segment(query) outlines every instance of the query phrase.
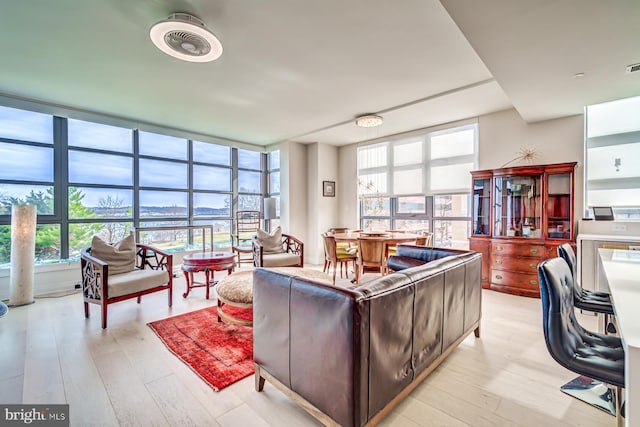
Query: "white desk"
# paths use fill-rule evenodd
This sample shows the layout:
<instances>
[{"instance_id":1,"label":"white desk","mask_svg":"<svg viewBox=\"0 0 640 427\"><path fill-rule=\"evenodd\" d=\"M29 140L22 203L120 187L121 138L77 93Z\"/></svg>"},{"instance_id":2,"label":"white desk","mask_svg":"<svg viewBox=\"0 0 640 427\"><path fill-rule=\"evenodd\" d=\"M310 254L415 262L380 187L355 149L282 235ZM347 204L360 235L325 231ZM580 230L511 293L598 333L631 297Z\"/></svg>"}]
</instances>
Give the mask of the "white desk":
<instances>
[{"instance_id":1,"label":"white desk","mask_svg":"<svg viewBox=\"0 0 640 427\"><path fill-rule=\"evenodd\" d=\"M602 270L601 277L607 280L611 294L620 334L625 351L625 362L626 426L640 426L640 251L634 251L607 249L598 248L599 258L599 266Z\"/></svg>"},{"instance_id":2,"label":"white desk","mask_svg":"<svg viewBox=\"0 0 640 427\"><path fill-rule=\"evenodd\" d=\"M640 236L636 235L589 234L578 234L576 241L577 253L577 275L578 282L585 290L609 292L609 290L605 283L598 282L597 270L598 260L598 255L597 250L605 245L640 246Z\"/></svg>"}]
</instances>

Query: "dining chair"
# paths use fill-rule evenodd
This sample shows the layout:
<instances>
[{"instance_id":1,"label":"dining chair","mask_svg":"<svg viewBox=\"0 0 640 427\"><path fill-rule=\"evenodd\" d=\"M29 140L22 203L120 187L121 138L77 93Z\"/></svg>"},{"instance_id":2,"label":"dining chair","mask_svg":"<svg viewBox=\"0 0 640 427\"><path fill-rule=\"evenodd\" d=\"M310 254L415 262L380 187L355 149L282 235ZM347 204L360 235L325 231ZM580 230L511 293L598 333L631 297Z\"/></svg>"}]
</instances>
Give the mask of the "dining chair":
<instances>
[{"instance_id":1,"label":"dining chair","mask_svg":"<svg viewBox=\"0 0 640 427\"><path fill-rule=\"evenodd\" d=\"M359 279L364 274L365 270L370 270L374 269L384 276L387 272L386 257L386 245L383 239L374 239L358 238L358 248L356 264L356 283L359 283Z\"/></svg>"},{"instance_id":2,"label":"dining chair","mask_svg":"<svg viewBox=\"0 0 640 427\"><path fill-rule=\"evenodd\" d=\"M433 247L433 233L431 232L423 231L419 231L416 233L420 236L416 241L416 245L421 246Z\"/></svg>"},{"instance_id":3,"label":"dining chair","mask_svg":"<svg viewBox=\"0 0 640 427\"><path fill-rule=\"evenodd\" d=\"M326 232L335 234L336 233L345 233L349 231L350 230L346 227L332 227Z\"/></svg>"},{"instance_id":4,"label":"dining chair","mask_svg":"<svg viewBox=\"0 0 640 427\"><path fill-rule=\"evenodd\" d=\"M350 230L346 227L332 227L328 229L326 233L331 235L336 234L346 233ZM336 245L338 249L343 249L345 250L352 247L352 246L355 247L355 244L351 245L353 244L350 242L339 241L341 242L336 242Z\"/></svg>"},{"instance_id":5,"label":"dining chair","mask_svg":"<svg viewBox=\"0 0 640 427\"><path fill-rule=\"evenodd\" d=\"M243 262L248 263L253 263L253 255L252 238L260 227L260 211L254 210L241 210L236 212L234 224L234 232L232 236L233 243L232 248L233 252L237 254L237 262L239 266ZM241 254L247 254L243 257Z\"/></svg>"},{"instance_id":6,"label":"dining chair","mask_svg":"<svg viewBox=\"0 0 640 427\"><path fill-rule=\"evenodd\" d=\"M325 255L325 260L323 270L323 272L327 273L333 264L333 283L335 286L336 272L339 263L340 267L340 277L343 278L343 266L346 271L347 278L348 276L348 263L352 262L355 270L356 266L356 260L357 256L355 248L341 248L337 246L335 239L333 236L327 233L322 233Z\"/></svg>"},{"instance_id":7,"label":"dining chair","mask_svg":"<svg viewBox=\"0 0 640 427\"><path fill-rule=\"evenodd\" d=\"M385 257L388 258L389 256L396 255L396 244L386 244L385 249ZM405 233L406 231L407 230L395 229L386 229L385 232L388 233Z\"/></svg>"}]
</instances>

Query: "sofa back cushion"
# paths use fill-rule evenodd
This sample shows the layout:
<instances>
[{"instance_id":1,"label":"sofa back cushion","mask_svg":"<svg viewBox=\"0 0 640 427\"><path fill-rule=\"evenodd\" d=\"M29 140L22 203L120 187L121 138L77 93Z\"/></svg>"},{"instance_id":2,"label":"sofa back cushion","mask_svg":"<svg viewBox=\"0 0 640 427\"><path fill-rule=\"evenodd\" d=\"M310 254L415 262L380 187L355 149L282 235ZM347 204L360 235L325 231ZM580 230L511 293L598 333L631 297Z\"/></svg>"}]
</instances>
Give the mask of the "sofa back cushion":
<instances>
[{"instance_id":1,"label":"sofa back cushion","mask_svg":"<svg viewBox=\"0 0 640 427\"><path fill-rule=\"evenodd\" d=\"M285 252L283 248L282 239L282 234L281 227L277 226L273 232L269 233L263 230L259 229L257 231L257 240L263 247L264 254L272 254L281 253Z\"/></svg>"},{"instance_id":2,"label":"sofa back cushion","mask_svg":"<svg viewBox=\"0 0 640 427\"><path fill-rule=\"evenodd\" d=\"M397 245L396 255L398 256L412 258L426 262L430 262L438 259L455 255L460 255L465 253L468 251L445 248L435 248L413 245L404 245Z\"/></svg>"},{"instance_id":3,"label":"sofa back cushion","mask_svg":"<svg viewBox=\"0 0 640 427\"><path fill-rule=\"evenodd\" d=\"M109 264L109 275L121 274L135 270L136 250L135 236L131 234L118 242L111 244L107 243L97 236L93 236L91 247L91 254L95 257Z\"/></svg>"}]
</instances>

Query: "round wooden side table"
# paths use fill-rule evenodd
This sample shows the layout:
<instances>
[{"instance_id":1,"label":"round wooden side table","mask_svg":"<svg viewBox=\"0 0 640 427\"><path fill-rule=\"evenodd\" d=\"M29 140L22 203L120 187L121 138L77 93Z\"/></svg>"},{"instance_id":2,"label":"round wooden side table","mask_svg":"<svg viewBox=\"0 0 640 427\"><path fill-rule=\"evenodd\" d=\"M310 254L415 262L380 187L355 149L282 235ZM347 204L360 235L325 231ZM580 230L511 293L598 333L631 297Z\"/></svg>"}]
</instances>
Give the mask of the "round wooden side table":
<instances>
[{"instance_id":1,"label":"round wooden side table","mask_svg":"<svg viewBox=\"0 0 640 427\"><path fill-rule=\"evenodd\" d=\"M209 299L210 292L209 287L218 283L212 279L215 271L220 271L227 270L230 275L235 267L235 254L228 252L218 252L209 251L205 252L198 252L187 255L183 258L182 269L185 275L186 283L186 291L183 295L183 299L187 297L192 289L198 287L205 287L206 291L206 299ZM193 273L205 271L205 282L194 282Z\"/></svg>"}]
</instances>

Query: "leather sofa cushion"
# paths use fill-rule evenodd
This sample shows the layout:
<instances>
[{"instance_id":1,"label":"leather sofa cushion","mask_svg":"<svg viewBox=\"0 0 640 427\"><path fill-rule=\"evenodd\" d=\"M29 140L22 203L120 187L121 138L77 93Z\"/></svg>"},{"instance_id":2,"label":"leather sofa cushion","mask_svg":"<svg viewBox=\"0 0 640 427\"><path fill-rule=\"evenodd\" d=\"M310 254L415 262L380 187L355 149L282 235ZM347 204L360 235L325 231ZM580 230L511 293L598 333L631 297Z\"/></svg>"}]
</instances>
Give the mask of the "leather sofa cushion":
<instances>
[{"instance_id":1,"label":"leather sofa cushion","mask_svg":"<svg viewBox=\"0 0 640 427\"><path fill-rule=\"evenodd\" d=\"M418 259L407 257L405 257L394 255L388 257L387 264L388 268L393 271L398 271L403 270L409 268L416 267L425 264L425 261Z\"/></svg>"},{"instance_id":2,"label":"leather sofa cushion","mask_svg":"<svg viewBox=\"0 0 640 427\"><path fill-rule=\"evenodd\" d=\"M438 248L431 248L415 245L398 245L397 248L396 255L390 256L387 263L389 270L398 271L422 265L429 262L443 258L465 253L466 251L452 249Z\"/></svg>"}]
</instances>

